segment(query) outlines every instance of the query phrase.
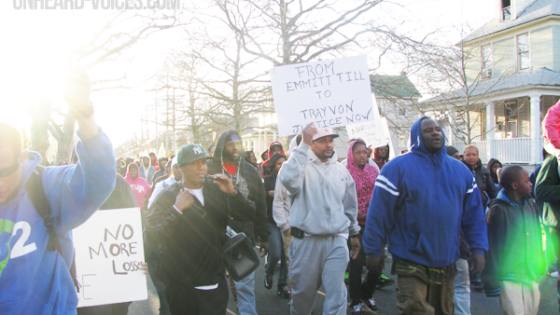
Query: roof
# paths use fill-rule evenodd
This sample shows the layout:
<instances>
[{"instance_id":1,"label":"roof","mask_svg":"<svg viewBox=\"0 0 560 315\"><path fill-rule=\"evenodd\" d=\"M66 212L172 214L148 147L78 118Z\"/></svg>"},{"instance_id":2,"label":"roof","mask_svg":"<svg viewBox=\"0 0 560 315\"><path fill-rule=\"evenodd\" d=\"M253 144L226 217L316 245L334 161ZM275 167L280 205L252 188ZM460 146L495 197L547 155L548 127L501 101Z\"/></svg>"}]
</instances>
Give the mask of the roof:
<instances>
[{"instance_id":1,"label":"roof","mask_svg":"<svg viewBox=\"0 0 560 315\"><path fill-rule=\"evenodd\" d=\"M560 1L556 0L536 0L522 12L521 12L517 18L504 22L500 22L500 18L496 18L487 23L483 26L463 39L463 42L467 42L505 30L522 24L548 16L560 16Z\"/></svg>"},{"instance_id":2,"label":"roof","mask_svg":"<svg viewBox=\"0 0 560 315\"><path fill-rule=\"evenodd\" d=\"M469 96L476 96L525 87L530 86L560 86L560 73L546 68L541 68L536 70L521 72L505 76L496 77L488 80L480 81L475 85L470 86ZM427 104L440 101L465 98L467 94L463 88L437 96L421 102L419 104Z\"/></svg>"},{"instance_id":3,"label":"roof","mask_svg":"<svg viewBox=\"0 0 560 315\"><path fill-rule=\"evenodd\" d=\"M404 99L417 98L421 98L422 96L419 92L414 85L405 74L395 76L385 75L370 75L372 89L372 93L374 93L376 97L389 98L399 98Z\"/></svg>"}]
</instances>

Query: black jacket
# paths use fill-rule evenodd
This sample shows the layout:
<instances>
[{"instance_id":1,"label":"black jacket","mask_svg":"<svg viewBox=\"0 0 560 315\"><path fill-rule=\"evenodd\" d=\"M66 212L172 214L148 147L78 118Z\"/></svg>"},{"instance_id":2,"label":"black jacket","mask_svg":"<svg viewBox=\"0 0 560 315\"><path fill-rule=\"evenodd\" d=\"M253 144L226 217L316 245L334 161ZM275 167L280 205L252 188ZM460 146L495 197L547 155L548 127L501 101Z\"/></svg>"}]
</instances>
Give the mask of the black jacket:
<instances>
[{"instance_id":1,"label":"black jacket","mask_svg":"<svg viewBox=\"0 0 560 315\"><path fill-rule=\"evenodd\" d=\"M193 205L180 213L173 208L178 193L183 188L181 183L176 183L166 188L154 201L147 219L147 237L151 243L159 245L160 251L159 259L160 263L156 277L165 283L178 283L192 287L212 285L220 282L225 275L225 264L223 254L223 244L227 240L225 235L229 217L233 216L238 220L252 220L254 213L254 206L239 192L234 196L229 196L223 193L216 184L208 180L203 185L204 207L195 196Z\"/></svg>"},{"instance_id":2,"label":"black jacket","mask_svg":"<svg viewBox=\"0 0 560 315\"><path fill-rule=\"evenodd\" d=\"M484 209L488 203L488 201L496 198L498 193L498 188L495 186L489 171L484 167L479 159L476 166L473 171L470 166L463 161L467 167L471 170L476 180L478 188L480 192L483 206Z\"/></svg>"},{"instance_id":3,"label":"black jacket","mask_svg":"<svg viewBox=\"0 0 560 315\"><path fill-rule=\"evenodd\" d=\"M534 190L536 199L544 203L543 210L543 222L547 227L559 228L558 224L558 220L560 217L560 179L558 165L558 159L554 156L548 156L543 163L539 173L538 173Z\"/></svg>"},{"instance_id":4,"label":"black jacket","mask_svg":"<svg viewBox=\"0 0 560 315\"><path fill-rule=\"evenodd\" d=\"M254 203L255 211L254 219L250 222L240 222L234 219L230 219L229 226L236 232L243 232L255 242L258 236L261 242L268 242L268 235L270 234L267 221L267 212L265 191L261 177L255 167L250 164L244 159L244 155L240 147L240 157L238 167L238 175L243 178L247 184L248 192L243 192L240 182L237 178L237 174L234 175L232 180L236 189L241 189L240 193L247 193L247 199ZM235 134L241 139L238 133L233 130L226 130L219 135L212 160L208 160L208 174L230 174L223 167L222 155L227 138L233 134Z\"/></svg>"},{"instance_id":5,"label":"black jacket","mask_svg":"<svg viewBox=\"0 0 560 315\"><path fill-rule=\"evenodd\" d=\"M510 281L520 283L527 283L538 280L545 273L546 263L543 250L541 230L537 206L532 199L525 199L522 206L513 205L510 201L504 200L501 195L491 202L487 215L489 250L486 256L486 264L482 275L485 291L488 296L496 296L500 294L500 281Z\"/></svg>"},{"instance_id":6,"label":"black jacket","mask_svg":"<svg viewBox=\"0 0 560 315\"><path fill-rule=\"evenodd\" d=\"M119 174L117 174L116 179L116 184L114 189L111 194L105 202L100 208L100 210L125 209L128 208L134 208L138 207L135 196L130 186L126 180Z\"/></svg>"}]
</instances>

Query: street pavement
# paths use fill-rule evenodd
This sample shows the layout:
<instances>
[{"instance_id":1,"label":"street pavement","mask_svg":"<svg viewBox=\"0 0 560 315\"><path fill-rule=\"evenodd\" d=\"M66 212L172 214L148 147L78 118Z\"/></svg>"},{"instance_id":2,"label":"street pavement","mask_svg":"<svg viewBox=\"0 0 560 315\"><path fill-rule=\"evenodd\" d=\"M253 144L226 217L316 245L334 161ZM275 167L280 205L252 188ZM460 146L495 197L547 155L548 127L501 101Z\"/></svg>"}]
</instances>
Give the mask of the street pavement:
<instances>
[{"instance_id":1,"label":"street pavement","mask_svg":"<svg viewBox=\"0 0 560 315\"><path fill-rule=\"evenodd\" d=\"M261 264L256 272L255 279L255 288L257 309L258 315L274 315L289 314L288 300L280 297L276 295L276 288L278 272L278 267L274 279L274 284L271 290L267 290L264 286L264 263L261 259ZM540 287L541 291L541 300L539 314L546 315L558 314L558 303L556 299L556 279L548 276L543 279ZM498 298L487 298L483 292L472 291L471 296L471 311L473 315L501 315L502 313ZM159 301L157 293L150 279L148 279L149 289L149 295L148 300L135 302L129 307L129 315L155 315L159 314ZM380 310L376 314L385 315L396 315L396 290L397 284L375 291L374 298ZM315 302L315 306L313 314L318 315L322 314L322 306L324 302L324 288L321 288L318 292ZM230 292L228 315L239 314L232 296ZM390 274L391 259L388 259L385 264L385 274L396 281L396 277Z\"/></svg>"}]
</instances>

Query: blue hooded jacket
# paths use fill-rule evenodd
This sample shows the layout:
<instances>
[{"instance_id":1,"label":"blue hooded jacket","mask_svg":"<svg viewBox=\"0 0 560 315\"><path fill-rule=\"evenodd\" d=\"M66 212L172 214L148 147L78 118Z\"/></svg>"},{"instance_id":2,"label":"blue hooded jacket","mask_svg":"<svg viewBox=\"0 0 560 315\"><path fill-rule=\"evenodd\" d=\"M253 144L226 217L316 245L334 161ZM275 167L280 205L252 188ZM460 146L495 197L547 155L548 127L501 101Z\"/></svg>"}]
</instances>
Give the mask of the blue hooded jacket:
<instances>
[{"instance_id":1,"label":"blue hooded jacket","mask_svg":"<svg viewBox=\"0 0 560 315\"><path fill-rule=\"evenodd\" d=\"M406 260L429 267L446 267L456 262L460 258L459 243L461 227L473 253L482 253L488 250L487 228L480 196L474 176L463 163L447 155L445 147L445 139L441 150L434 154L427 150L422 140L420 124L426 117L422 117L412 125L410 141L410 153L395 158L383 168L377 180L368 213L363 240L364 251L368 256L377 257L382 256L383 239L388 238L389 250L395 260Z\"/></svg>"},{"instance_id":2,"label":"blue hooded jacket","mask_svg":"<svg viewBox=\"0 0 560 315\"><path fill-rule=\"evenodd\" d=\"M21 185L14 198L0 205L0 314L39 314L44 315L57 314L61 315L76 314L78 299L69 270L72 261L74 250L71 235L71 230L86 221L105 201L115 186L116 170L115 159L111 143L105 134L100 130L98 134L89 138L82 138L76 145L76 151L79 157L79 164L56 167L49 167L44 170L42 181L45 194L52 210L53 225L60 241L63 255L47 249L49 235L43 220L35 210L25 186L27 181L41 160L41 156L35 152L30 152L23 165Z\"/></svg>"}]
</instances>

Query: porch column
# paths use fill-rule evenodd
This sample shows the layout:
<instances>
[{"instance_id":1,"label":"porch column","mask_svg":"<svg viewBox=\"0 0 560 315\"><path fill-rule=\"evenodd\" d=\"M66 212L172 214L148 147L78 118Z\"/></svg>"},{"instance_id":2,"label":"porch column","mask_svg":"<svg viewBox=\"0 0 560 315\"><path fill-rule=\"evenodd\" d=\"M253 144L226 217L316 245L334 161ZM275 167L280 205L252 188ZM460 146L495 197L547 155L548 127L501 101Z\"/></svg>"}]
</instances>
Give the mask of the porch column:
<instances>
[{"instance_id":1,"label":"porch column","mask_svg":"<svg viewBox=\"0 0 560 315\"><path fill-rule=\"evenodd\" d=\"M535 165L540 162L542 158L540 142L541 132L540 105L541 107L541 94L530 94L530 116L531 138L531 157L530 164Z\"/></svg>"},{"instance_id":2,"label":"porch column","mask_svg":"<svg viewBox=\"0 0 560 315\"><path fill-rule=\"evenodd\" d=\"M255 152L255 155L258 157L260 157L261 150L260 152L261 146L261 132L260 130L256 132L258 132L257 150L257 152Z\"/></svg>"},{"instance_id":3,"label":"porch column","mask_svg":"<svg viewBox=\"0 0 560 315\"><path fill-rule=\"evenodd\" d=\"M494 158L493 146L493 142L495 138L495 102L489 101L486 104L486 141L487 159Z\"/></svg>"},{"instance_id":4,"label":"porch column","mask_svg":"<svg viewBox=\"0 0 560 315\"><path fill-rule=\"evenodd\" d=\"M450 108L448 113L450 117L449 122L449 129L448 133L449 145L453 146L454 144L455 136L454 129L456 125L456 121L455 119L456 115L456 112L455 108Z\"/></svg>"}]
</instances>

